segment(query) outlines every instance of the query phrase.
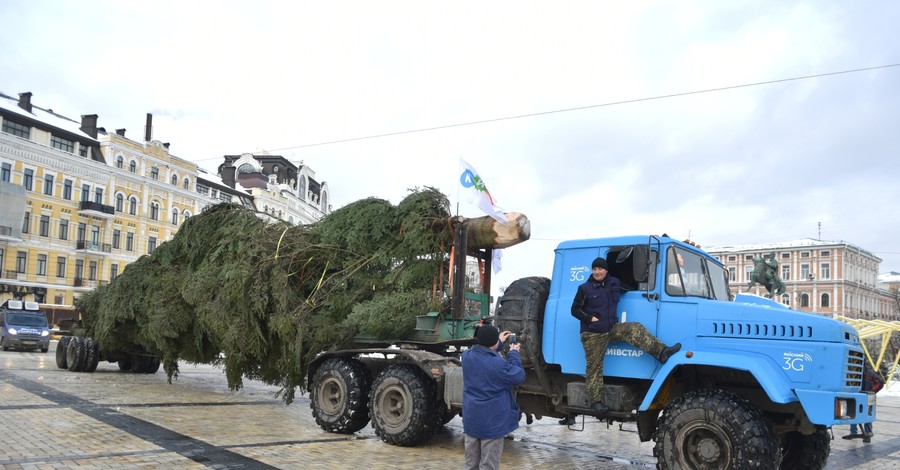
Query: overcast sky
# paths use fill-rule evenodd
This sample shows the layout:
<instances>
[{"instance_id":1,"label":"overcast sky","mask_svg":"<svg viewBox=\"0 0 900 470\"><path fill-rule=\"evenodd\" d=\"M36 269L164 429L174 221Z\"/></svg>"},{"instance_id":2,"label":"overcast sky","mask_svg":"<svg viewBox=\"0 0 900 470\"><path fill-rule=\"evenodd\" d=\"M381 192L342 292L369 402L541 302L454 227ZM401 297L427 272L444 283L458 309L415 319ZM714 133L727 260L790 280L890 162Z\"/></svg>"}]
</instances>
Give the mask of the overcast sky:
<instances>
[{"instance_id":1,"label":"overcast sky","mask_svg":"<svg viewBox=\"0 0 900 470\"><path fill-rule=\"evenodd\" d=\"M12 96L30 90L33 103L78 120L82 114L99 114L99 125L142 141L145 113L154 113L153 139L171 143L170 152L214 173L224 154L268 151L308 165L329 185L335 207L372 195L398 203L413 186L435 186L457 202L460 157L477 168L504 210L526 213L532 224L532 241L505 250L497 287L527 275L550 275L555 245L565 239L651 233L694 239L703 246L780 242L809 237L852 243L884 259L879 272L900 271L900 67L882 67L900 63L900 2L888 1L627 1L442 1L80 1L4 0L0 2L0 90ZM326 145L314 144L574 108L583 109ZM658 99L649 98L874 67L878 69ZM480 216L476 206L460 202L461 215Z\"/></svg>"}]
</instances>

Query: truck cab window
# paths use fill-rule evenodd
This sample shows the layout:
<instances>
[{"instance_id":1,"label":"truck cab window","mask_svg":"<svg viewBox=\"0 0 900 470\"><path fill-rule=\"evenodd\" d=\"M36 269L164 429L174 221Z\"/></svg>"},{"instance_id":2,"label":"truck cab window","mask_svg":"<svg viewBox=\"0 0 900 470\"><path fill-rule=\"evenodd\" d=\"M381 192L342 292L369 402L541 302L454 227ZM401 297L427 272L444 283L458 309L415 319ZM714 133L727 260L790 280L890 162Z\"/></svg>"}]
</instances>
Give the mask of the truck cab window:
<instances>
[{"instance_id":1,"label":"truck cab window","mask_svg":"<svg viewBox=\"0 0 900 470\"><path fill-rule=\"evenodd\" d=\"M668 251L666 291L669 295L678 296L691 296L711 298L711 291L705 263L701 257L691 252L670 247Z\"/></svg>"}]
</instances>

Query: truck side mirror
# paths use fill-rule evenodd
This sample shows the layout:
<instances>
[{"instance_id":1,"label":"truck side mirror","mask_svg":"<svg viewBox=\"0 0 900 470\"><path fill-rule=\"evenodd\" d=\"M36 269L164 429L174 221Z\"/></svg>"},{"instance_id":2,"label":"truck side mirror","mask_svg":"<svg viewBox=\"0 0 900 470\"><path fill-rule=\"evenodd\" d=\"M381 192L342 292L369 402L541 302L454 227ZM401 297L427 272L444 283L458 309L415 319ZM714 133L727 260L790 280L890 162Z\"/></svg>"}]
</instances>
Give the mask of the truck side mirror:
<instances>
[{"instance_id":1,"label":"truck side mirror","mask_svg":"<svg viewBox=\"0 0 900 470\"><path fill-rule=\"evenodd\" d=\"M648 277L649 267L649 252L650 254L649 246L645 245L634 245L627 250L633 252L632 264L634 277L637 282L646 282Z\"/></svg>"}]
</instances>

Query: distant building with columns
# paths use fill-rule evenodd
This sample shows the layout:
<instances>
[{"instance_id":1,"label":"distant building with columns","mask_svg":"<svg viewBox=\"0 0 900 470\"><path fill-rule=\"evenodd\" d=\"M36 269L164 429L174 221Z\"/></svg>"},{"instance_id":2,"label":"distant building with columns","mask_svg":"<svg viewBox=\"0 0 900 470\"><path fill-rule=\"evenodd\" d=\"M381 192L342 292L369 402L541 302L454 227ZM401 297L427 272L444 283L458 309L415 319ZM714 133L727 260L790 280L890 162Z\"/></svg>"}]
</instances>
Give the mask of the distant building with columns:
<instances>
[{"instance_id":1,"label":"distant building with columns","mask_svg":"<svg viewBox=\"0 0 900 470\"><path fill-rule=\"evenodd\" d=\"M879 285L879 267L882 260L867 250L843 241L825 241L807 238L788 242L710 247L705 250L720 260L725 266L732 294L743 292L766 296L767 290L759 285L749 286L750 275L754 268L753 258L769 257L773 252L778 266L778 275L785 285L786 292L774 299L797 310L831 316L840 315L852 318L867 319L900 320L900 309L896 300L890 291Z\"/></svg>"}]
</instances>

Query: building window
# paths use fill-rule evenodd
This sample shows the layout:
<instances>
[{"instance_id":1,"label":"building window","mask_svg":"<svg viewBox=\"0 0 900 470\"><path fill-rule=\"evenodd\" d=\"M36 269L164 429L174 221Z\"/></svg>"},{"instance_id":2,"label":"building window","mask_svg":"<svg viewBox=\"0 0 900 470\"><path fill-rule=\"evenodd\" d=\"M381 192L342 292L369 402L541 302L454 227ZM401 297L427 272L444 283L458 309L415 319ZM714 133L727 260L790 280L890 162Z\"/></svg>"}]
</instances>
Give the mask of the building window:
<instances>
[{"instance_id":1,"label":"building window","mask_svg":"<svg viewBox=\"0 0 900 470\"><path fill-rule=\"evenodd\" d=\"M745 260L751 260L751 262L754 256L751 254L747 254L749 255L745 255Z\"/></svg>"},{"instance_id":2,"label":"building window","mask_svg":"<svg viewBox=\"0 0 900 470\"><path fill-rule=\"evenodd\" d=\"M97 278L97 271L98 265L96 261L90 261L89 264L89 274L88 279L91 280L96 280Z\"/></svg>"},{"instance_id":3,"label":"building window","mask_svg":"<svg viewBox=\"0 0 900 470\"><path fill-rule=\"evenodd\" d=\"M0 249L0 269L2 269L4 262L3 264L4 258L4 250L2 249ZM0 272L2 272L1 270Z\"/></svg>"},{"instance_id":4,"label":"building window","mask_svg":"<svg viewBox=\"0 0 900 470\"><path fill-rule=\"evenodd\" d=\"M785 264L781 266L781 279L784 280L790 280L790 266L789 264Z\"/></svg>"},{"instance_id":5,"label":"building window","mask_svg":"<svg viewBox=\"0 0 900 470\"><path fill-rule=\"evenodd\" d=\"M94 202L98 204L102 204L103 200L103 189L102 187L98 187L96 188L95 189L95 195Z\"/></svg>"},{"instance_id":6,"label":"building window","mask_svg":"<svg viewBox=\"0 0 900 470\"><path fill-rule=\"evenodd\" d=\"M123 169L124 165L124 159L121 155L116 157L116 167L119 169Z\"/></svg>"},{"instance_id":7,"label":"building window","mask_svg":"<svg viewBox=\"0 0 900 470\"><path fill-rule=\"evenodd\" d=\"M66 179L64 182L63 195L63 199L67 200L71 200L72 198L73 184L72 180Z\"/></svg>"},{"instance_id":8,"label":"building window","mask_svg":"<svg viewBox=\"0 0 900 470\"><path fill-rule=\"evenodd\" d=\"M3 124L2 131L9 134L26 139L30 139L30 133L31 127L26 125L15 122L5 118Z\"/></svg>"},{"instance_id":9,"label":"building window","mask_svg":"<svg viewBox=\"0 0 900 470\"><path fill-rule=\"evenodd\" d=\"M66 277L66 257L62 256L58 256L57 261L57 277L62 278Z\"/></svg>"},{"instance_id":10,"label":"building window","mask_svg":"<svg viewBox=\"0 0 900 470\"><path fill-rule=\"evenodd\" d=\"M23 225L22 229L22 233L25 234L29 233L30 223L30 213L25 211L24 216Z\"/></svg>"},{"instance_id":11,"label":"building window","mask_svg":"<svg viewBox=\"0 0 900 470\"><path fill-rule=\"evenodd\" d=\"M120 239L121 233L119 229L114 229L113 233L112 242L112 248L118 249L120 245Z\"/></svg>"},{"instance_id":12,"label":"building window","mask_svg":"<svg viewBox=\"0 0 900 470\"><path fill-rule=\"evenodd\" d=\"M729 282L735 282L736 280L736 267L732 266L728 268L728 272Z\"/></svg>"},{"instance_id":13,"label":"building window","mask_svg":"<svg viewBox=\"0 0 900 470\"><path fill-rule=\"evenodd\" d=\"M32 190L34 174L34 170L30 169L25 169L23 176L23 185L26 190Z\"/></svg>"},{"instance_id":14,"label":"building window","mask_svg":"<svg viewBox=\"0 0 900 470\"><path fill-rule=\"evenodd\" d=\"M136 198L132 196L129 200L129 214L132 215L136 215L136 210L137 202Z\"/></svg>"},{"instance_id":15,"label":"building window","mask_svg":"<svg viewBox=\"0 0 900 470\"><path fill-rule=\"evenodd\" d=\"M745 281L749 281L751 279L751 275L754 270L754 266L752 265L746 265L745 268L745 275L744 279Z\"/></svg>"},{"instance_id":16,"label":"building window","mask_svg":"<svg viewBox=\"0 0 900 470\"><path fill-rule=\"evenodd\" d=\"M153 180L158 180L159 174L159 170L157 167L153 167L151 170L151 174L150 175Z\"/></svg>"},{"instance_id":17,"label":"building window","mask_svg":"<svg viewBox=\"0 0 900 470\"><path fill-rule=\"evenodd\" d=\"M27 264L27 252L22 251L18 251L16 261L16 273L25 273Z\"/></svg>"},{"instance_id":18,"label":"building window","mask_svg":"<svg viewBox=\"0 0 900 470\"><path fill-rule=\"evenodd\" d=\"M183 182L183 189L188 190L189 190L190 182L189 178L185 178Z\"/></svg>"},{"instance_id":19,"label":"building window","mask_svg":"<svg viewBox=\"0 0 900 470\"><path fill-rule=\"evenodd\" d=\"M808 258L810 256L810 252L806 251L802 252L800 254L801 259L802 258Z\"/></svg>"},{"instance_id":20,"label":"building window","mask_svg":"<svg viewBox=\"0 0 900 470\"><path fill-rule=\"evenodd\" d=\"M830 297L828 293L823 293L821 296L821 306L824 307L829 307L830 305Z\"/></svg>"},{"instance_id":21,"label":"building window","mask_svg":"<svg viewBox=\"0 0 900 470\"><path fill-rule=\"evenodd\" d=\"M782 304L789 306L790 304L790 296L787 294L782 294L781 299Z\"/></svg>"},{"instance_id":22,"label":"building window","mask_svg":"<svg viewBox=\"0 0 900 470\"><path fill-rule=\"evenodd\" d=\"M89 148L88 146L83 144L79 144L79 156L87 158L88 156L88 152Z\"/></svg>"},{"instance_id":23,"label":"building window","mask_svg":"<svg viewBox=\"0 0 900 470\"><path fill-rule=\"evenodd\" d=\"M209 193L209 187L198 184L196 187L198 193L204 195L208 195Z\"/></svg>"},{"instance_id":24,"label":"building window","mask_svg":"<svg viewBox=\"0 0 900 470\"><path fill-rule=\"evenodd\" d=\"M122 212L124 203L124 197L121 193L116 195L115 210L118 212Z\"/></svg>"},{"instance_id":25,"label":"building window","mask_svg":"<svg viewBox=\"0 0 900 470\"><path fill-rule=\"evenodd\" d=\"M178 223L179 212L177 208L172 209L172 214L171 221L173 225L177 225Z\"/></svg>"},{"instance_id":26,"label":"building window","mask_svg":"<svg viewBox=\"0 0 900 470\"><path fill-rule=\"evenodd\" d=\"M809 295L806 293L802 293L800 297L801 308L802 307L809 307Z\"/></svg>"},{"instance_id":27,"label":"building window","mask_svg":"<svg viewBox=\"0 0 900 470\"><path fill-rule=\"evenodd\" d=\"M158 220L159 216L159 205L154 202L150 204L150 219L153 220Z\"/></svg>"},{"instance_id":28,"label":"building window","mask_svg":"<svg viewBox=\"0 0 900 470\"><path fill-rule=\"evenodd\" d=\"M111 264L110 269L110 281L115 280L118 275L118 269L119 267L117 263L113 264Z\"/></svg>"},{"instance_id":29,"label":"building window","mask_svg":"<svg viewBox=\"0 0 900 470\"><path fill-rule=\"evenodd\" d=\"M327 211L328 203L328 193L323 191L321 194L321 202L320 207L323 212Z\"/></svg>"},{"instance_id":30,"label":"building window","mask_svg":"<svg viewBox=\"0 0 900 470\"><path fill-rule=\"evenodd\" d=\"M830 251L824 250L820 252L820 256L824 257L829 256L830 256Z\"/></svg>"},{"instance_id":31,"label":"building window","mask_svg":"<svg viewBox=\"0 0 900 470\"><path fill-rule=\"evenodd\" d=\"M800 280L811 280L812 276L810 270L810 265L808 264L801 264L800 267Z\"/></svg>"},{"instance_id":32,"label":"building window","mask_svg":"<svg viewBox=\"0 0 900 470\"><path fill-rule=\"evenodd\" d=\"M178 182L178 178L176 174L173 174L170 179L170 181L173 186L177 186Z\"/></svg>"},{"instance_id":33,"label":"building window","mask_svg":"<svg viewBox=\"0 0 900 470\"><path fill-rule=\"evenodd\" d=\"M781 256L782 259L789 259L790 257L790 253L782 253Z\"/></svg>"},{"instance_id":34,"label":"building window","mask_svg":"<svg viewBox=\"0 0 900 470\"><path fill-rule=\"evenodd\" d=\"M87 184L83 184L82 186L81 195L81 199L79 199L83 202L88 202L90 199L90 186Z\"/></svg>"},{"instance_id":35,"label":"building window","mask_svg":"<svg viewBox=\"0 0 900 470\"><path fill-rule=\"evenodd\" d=\"M131 173L135 173L136 171L136 164L134 160L131 160L129 163L129 170Z\"/></svg>"},{"instance_id":36,"label":"building window","mask_svg":"<svg viewBox=\"0 0 900 470\"><path fill-rule=\"evenodd\" d=\"M74 142L55 135L51 135L51 146L58 149L65 151L69 153L74 153Z\"/></svg>"},{"instance_id":37,"label":"building window","mask_svg":"<svg viewBox=\"0 0 900 470\"><path fill-rule=\"evenodd\" d=\"M100 228L97 226L91 226L91 241L94 245L99 244L100 240Z\"/></svg>"},{"instance_id":38,"label":"building window","mask_svg":"<svg viewBox=\"0 0 900 470\"><path fill-rule=\"evenodd\" d=\"M39 223L39 235L45 237L49 237L50 216L46 215L41 215Z\"/></svg>"},{"instance_id":39,"label":"building window","mask_svg":"<svg viewBox=\"0 0 900 470\"><path fill-rule=\"evenodd\" d=\"M75 274L75 278L78 279L83 279L84 261L80 259L78 259L77 261L76 259Z\"/></svg>"},{"instance_id":40,"label":"building window","mask_svg":"<svg viewBox=\"0 0 900 470\"><path fill-rule=\"evenodd\" d=\"M127 233L126 236L126 251L133 251L133 233Z\"/></svg>"},{"instance_id":41,"label":"building window","mask_svg":"<svg viewBox=\"0 0 900 470\"><path fill-rule=\"evenodd\" d=\"M64 219L62 219L61 221L60 219L59 232L59 239L62 240L67 240L68 238L68 227L69 221Z\"/></svg>"},{"instance_id":42,"label":"building window","mask_svg":"<svg viewBox=\"0 0 900 470\"><path fill-rule=\"evenodd\" d=\"M53 196L53 189L54 179L53 175L49 174L45 174L44 179L43 190L43 194Z\"/></svg>"},{"instance_id":43,"label":"building window","mask_svg":"<svg viewBox=\"0 0 900 470\"><path fill-rule=\"evenodd\" d=\"M821 263L820 266L820 279L826 280L830 279L830 263Z\"/></svg>"},{"instance_id":44,"label":"building window","mask_svg":"<svg viewBox=\"0 0 900 470\"><path fill-rule=\"evenodd\" d=\"M85 241L86 231L86 224L84 223L79 223L78 226L77 231L77 235L76 240L81 242Z\"/></svg>"},{"instance_id":45,"label":"building window","mask_svg":"<svg viewBox=\"0 0 900 470\"><path fill-rule=\"evenodd\" d=\"M46 276L47 268L47 254L39 254L37 257L37 275L42 276Z\"/></svg>"},{"instance_id":46,"label":"building window","mask_svg":"<svg viewBox=\"0 0 900 470\"><path fill-rule=\"evenodd\" d=\"M148 254L152 254L155 249L156 249L157 241L156 237L149 237L148 240Z\"/></svg>"},{"instance_id":47,"label":"building window","mask_svg":"<svg viewBox=\"0 0 900 470\"><path fill-rule=\"evenodd\" d=\"M10 163L3 163L0 166L0 181L7 182L11 182L11 172L12 168Z\"/></svg>"}]
</instances>

